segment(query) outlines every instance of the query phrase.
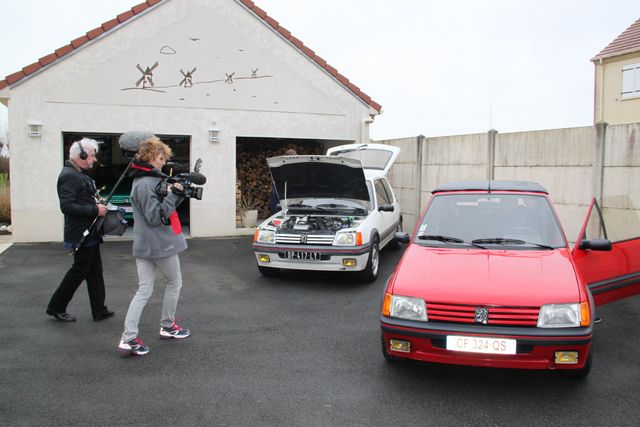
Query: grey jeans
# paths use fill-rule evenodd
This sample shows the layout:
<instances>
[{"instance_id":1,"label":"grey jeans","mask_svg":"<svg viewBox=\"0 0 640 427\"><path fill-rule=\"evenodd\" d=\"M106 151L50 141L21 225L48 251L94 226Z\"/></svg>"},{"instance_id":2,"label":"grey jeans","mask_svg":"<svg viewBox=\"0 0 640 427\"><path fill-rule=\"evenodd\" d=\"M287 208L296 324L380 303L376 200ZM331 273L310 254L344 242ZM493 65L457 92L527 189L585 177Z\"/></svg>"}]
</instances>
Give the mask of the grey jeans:
<instances>
[{"instance_id":1,"label":"grey jeans","mask_svg":"<svg viewBox=\"0 0 640 427\"><path fill-rule=\"evenodd\" d=\"M178 254L170 257L155 259L150 259L136 258L137 269L139 282L138 289L131 302L125 320L124 327L124 331L122 335L122 341L127 342L137 337L139 332L138 325L144 308L152 294L156 276L156 269L160 270L167 280L162 309L161 326L170 327L174 322L176 309L182 285L182 281L179 258Z\"/></svg>"}]
</instances>

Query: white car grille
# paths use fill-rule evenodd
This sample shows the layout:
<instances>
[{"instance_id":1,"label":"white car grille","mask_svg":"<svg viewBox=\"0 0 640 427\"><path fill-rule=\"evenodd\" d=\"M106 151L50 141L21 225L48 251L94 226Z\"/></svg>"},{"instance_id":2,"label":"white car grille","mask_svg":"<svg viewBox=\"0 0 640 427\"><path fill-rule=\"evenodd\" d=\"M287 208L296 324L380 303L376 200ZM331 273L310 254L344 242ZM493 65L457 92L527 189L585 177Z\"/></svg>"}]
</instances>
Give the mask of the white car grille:
<instances>
[{"instance_id":1,"label":"white car grille","mask_svg":"<svg viewBox=\"0 0 640 427\"><path fill-rule=\"evenodd\" d=\"M301 234L276 234L276 243L281 244L296 244L319 245L330 245L333 243L334 237L333 235L323 235Z\"/></svg>"}]
</instances>

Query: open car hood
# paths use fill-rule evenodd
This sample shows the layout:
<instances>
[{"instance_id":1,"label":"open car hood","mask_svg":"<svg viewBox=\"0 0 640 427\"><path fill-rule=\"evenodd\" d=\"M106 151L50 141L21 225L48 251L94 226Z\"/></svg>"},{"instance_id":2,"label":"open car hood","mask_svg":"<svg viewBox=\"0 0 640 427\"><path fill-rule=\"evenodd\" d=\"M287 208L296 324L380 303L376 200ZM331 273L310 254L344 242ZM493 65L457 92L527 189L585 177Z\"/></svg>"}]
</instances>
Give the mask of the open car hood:
<instances>
[{"instance_id":1,"label":"open car hood","mask_svg":"<svg viewBox=\"0 0 640 427\"><path fill-rule=\"evenodd\" d=\"M369 194L367 189L365 176L360 161L355 159L331 156L305 155L281 156L266 159L280 200L285 200L309 198L330 198L351 199L369 201Z\"/></svg>"}]
</instances>

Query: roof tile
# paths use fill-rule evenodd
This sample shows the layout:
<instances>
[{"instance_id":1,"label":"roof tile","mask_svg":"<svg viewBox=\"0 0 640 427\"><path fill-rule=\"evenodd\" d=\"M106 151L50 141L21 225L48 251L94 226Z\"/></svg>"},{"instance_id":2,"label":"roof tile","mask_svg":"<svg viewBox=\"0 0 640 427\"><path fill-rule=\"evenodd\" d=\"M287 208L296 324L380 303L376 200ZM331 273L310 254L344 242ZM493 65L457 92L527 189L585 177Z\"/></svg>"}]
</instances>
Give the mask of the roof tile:
<instances>
[{"instance_id":1,"label":"roof tile","mask_svg":"<svg viewBox=\"0 0 640 427\"><path fill-rule=\"evenodd\" d=\"M102 27L98 27L86 33L87 38L90 40L94 39L95 38L104 33L105 30Z\"/></svg>"},{"instance_id":2,"label":"roof tile","mask_svg":"<svg viewBox=\"0 0 640 427\"><path fill-rule=\"evenodd\" d=\"M2 89L8 86L9 86L8 82L5 80L0 80L0 89Z\"/></svg>"},{"instance_id":3,"label":"roof tile","mask_svg":"<svg viewBox=\"0 0 640 427\"><path fill-rule=\"evenodd\" d=\"M270 17L271 16L266 15L263 19L276 30L278 29L280 25L279 25L278 21L277 21Z\"/></svg>"},{"instance_id":4,"label":"roof tile","mask_svg":"<svg viewBox=\"0 0 640 427\"><path fill-rule=\"evenodd\" d=\"M161 1L163 0L147 0L147 4L151 7L155 5Z\"/></svg>"},{"instance_id":5,"label":"roof tile","mask_svg":"<svg viewBox=\"0 0 640 427\"><path fill-rule=\"evenodd\" d=\"M113 19L108 21L104 23L103 23L101 27L103 28L105 32L110 30L119 24L119 21L115 18Z\"/></svg>"},{"instance_id":6,"label":"roof tile","mask_svg":"<svg viewBox=\"0 0 640 427\"><path fill-rule=\"evenodd\" d=\"M325 68L331 75L336 76L338 75L338 71L333 67L331 65L327 64Z\"/></svg>"},{"instance_id":7,"label":"roof tile","mask_svg":"<svg viewBox=\"0 0 640 427\"><path fill-rule=\"evenodd\" d=\"M602 59L638 51L640 53L640 18L635 22L595 56L592 60Z\"/></svg>"},{"instance_id":8,"label":"roof tile","mask_svg":"<svg viewBox=\"0 0 640 427\"><path fill-rule=\"evenodd\" d=\"M317 55L315 55L314 59L316 63L320 65L320 66L324 68L327 66L327 62L324 59Z\"/></svg>"},{"instance_id":9,"label":"roof tile","mask_svg":"<svg viewBox=\"0 0 640 427\"><path fill-rule=\"evenodd\" d=\"M25 75L29 75L41 68L41 64L39 62L35 62L23 68L22 70Z\"/></svg>"},{"instance_id":10,"label":"roof tile","mask_svg":"<svg viewBox=\"0 0 640 427\"><path fill-rule=\"evenodd\" d=\"M349 82L347 86L349 89L355 93L360 94L362 93L359 87L355 85L351 82Z\"/></svg>"},{"instance_id":11,"label":"roof tile","mask_svg":"<svg viewBox=\"0 0 640 427\"><path fill-rule=\"evenodd\" d=\"M301 50L305 53L305 54L313 59L315 57L315 53L313 50L306 46L303 46Z\"/></svg>"},{"instance_id":12,"label":"roof tile","mask_svg":"<svg viewBox=\"0 0 640 427\"><path fill-rule=\"evenodd\" d=\"M133 11L130 10L128 11L118 15L117 18L120 23L122 23L129 19L135 15L133 12Z\"/></svg>"},{"instance_id":13,"label":"roof tile","mask_svg":"<svg viewBox=\"0 0 640 427\"><path fill-rule=\"evenodd\" d=\"M146 1L144 2L139 4L135 6L131 9L134 14L138 14L142 12L148 8L149 6Z\"/></svg>"},{"instance_id":14,"label":"roof tile","mask_svg":"<svg viewBox=\"0 0 640 427\"><path fill-rule=\"evenodd\" d=\"M281 26L278 26L280 27L276 30L287 39L290 39L292 33L285 28Z\"/></svg>"},{"instance_id":15,"label":"roof tile","mask_svg":"<svg viewBox=\"0 0 640 427\"><path fill-rule=\"evenodd\" d=\"M41 65L43 67L49 64L54 61L58 58L55 53L51 53L51 54L45 56L39 59L39 62Z\"/></svg>"},{"instance_id":16,"label":"roof tile","mask_svg":"<svg viewBox=\"0 0 640 427\"><path fill-rule=\"evenodd\" d=\"M10 85L21 79L26 76L23 72L22 70L7 76L6 76L5 80L6 80L9 85Z\"/></svg>"},{"instance_id":17,"label":"roof tile","mask_svg":"<svg viewBox=\"0 0 640 427\"><path fill-rule=\"evenodd\" d=\"M56 50L55 53L57 56L59 58L65 55L73 50L73 47L70 45L66 45Z\"/></svg>"},{"instance_id":18,"label":"roof tile","mask_svg":"<svg viewBox=\"0 0 640 427\"><path fill-rule=\"evenodd\" d=\"M303 45L304 46L303 42L299 40L299 39L292 35L289 36L289 41L295 46L299 49L302 49Z\"/></svg>"},{"instance_id":19,"label":"roof tile","mask_svg":"<svg viewBox=\"0 0 640 427\"><path fill-rule=\"evenodd\" d=\"M268 16L266 12L256 5L255 5L249 9L253 10L253 12L261 18L264 19Z\"/></svg>"},{"instance_id":20,"label":"roof tile","mask_svg":"<svg viewBox=\"0 0 640 427\"><path fill-rule=\"evenodd\" d=\"M71 42L71 46L75 49L76 49L90 40L89 39L86 35L84 36L78 37L78 38L72 41Z\"/></svg>"},{"instance_id":21,"label":"roof tile","mask_svg":"<svg viewBox=\"0 0 640 427\"><path fill-rule=\"evenodd\" d=\"M372 101L371 97L360 91L359 95L367 104L371 104L372 102Z\"/></svg>"}]
</instances>

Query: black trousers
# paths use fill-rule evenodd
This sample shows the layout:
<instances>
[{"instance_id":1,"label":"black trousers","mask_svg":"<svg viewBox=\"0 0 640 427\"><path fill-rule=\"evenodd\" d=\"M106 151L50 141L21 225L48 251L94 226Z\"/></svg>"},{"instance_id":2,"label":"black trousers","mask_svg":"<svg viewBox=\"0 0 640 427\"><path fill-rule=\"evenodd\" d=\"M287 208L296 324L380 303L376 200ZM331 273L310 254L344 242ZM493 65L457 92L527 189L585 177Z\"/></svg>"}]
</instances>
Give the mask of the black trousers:
<instances>
[{"instance_id":1,"label":"black trousers","mask_svg":"<svg viewBox=\"0 0 640 427\"><path fill-rule=\"evenodd\" d=\"M77 289L84 279L86 280L91 308L94 319L103 314L106 309L104 304L105 298L105 287L103 277L103 271L99 244L90 247L83 246L74 253L74 261L72 266L67 272L52 297L48 305L48 310L56 312L66 312L68 305Z\"/></svg>"}]
</instances>

